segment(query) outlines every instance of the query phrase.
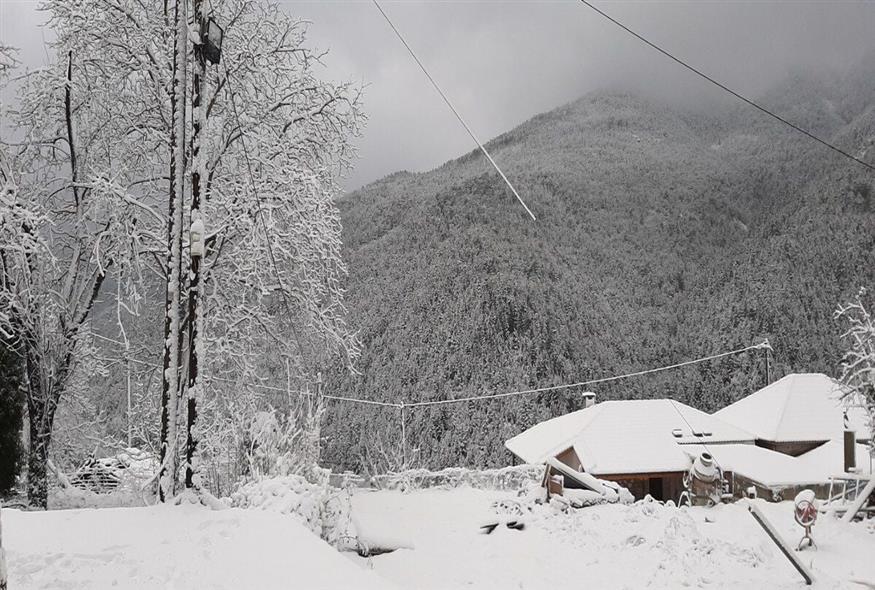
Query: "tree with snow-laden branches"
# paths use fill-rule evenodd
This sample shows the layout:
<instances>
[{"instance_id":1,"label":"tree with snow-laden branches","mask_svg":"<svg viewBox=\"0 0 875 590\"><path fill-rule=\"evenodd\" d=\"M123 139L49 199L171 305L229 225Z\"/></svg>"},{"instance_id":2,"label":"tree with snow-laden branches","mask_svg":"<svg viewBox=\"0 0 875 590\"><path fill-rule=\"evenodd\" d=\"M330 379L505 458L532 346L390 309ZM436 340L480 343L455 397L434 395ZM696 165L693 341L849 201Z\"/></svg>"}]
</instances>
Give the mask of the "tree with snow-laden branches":
<instances>
[{"instance_id":1,"label":"tree with snow-laden branches","mask_svg":"<svg viewBox=\"0 0 875 590\"><path fill-rule=\"evenodd\" d=\"M157 309L156 284L166 283L167 299L186 296L187 282L177 268L188 265L188 249L182 242L189 220L181 215L186 186L178 166L188 166L177 150L187 132L173 126L174 102L185 101L183 74L174 70L175 18L165 2L122 0L55 0L45 5L56 33L54 64L20 77L20 103L8 114L15 131L6 144L23 170L22 209L39 221L26 232L45 246L39 255L15 255L4 268L3 300L9 316L1 325L24 345L32 435L29 475L31 502L45 507L47 461L54 413L74 371L100 362L88 333L101 331L91 313L108 281L121 287L117 290L133 315ZM332 199L339 193L338 177L355 156L350 142L364 123L358 87L324 82L317 77L320 56L304 46L306 24L285 14L277 5L241 0L214 3L209 14L226 28L221 66L208 69L206 127L200 132L205 176L201 209L206 228L206 251L202 261L201 307L205 317L200 356L205 403L198 432L209 434L231 408L250 407L233 400L253 395L252 386L283 373L292 390L305 389L322 366L338 360L350 367L359 347L345 320L339 215ZM165 359L165 414L168 457L176 457L179 439L170 433L180 419L171 399L180 395L186 367L182 364L174 381L172 361L186 358L179 347ZM127 336L154 346L157 362L161 328ZM170 304L168 316L177 323L176 338L182 348L184 321ZM172 495L177 471L168 458L169 475L161 488ZM191 53L191 32L181 51Z\"/></svg>"},{"instance_id":2,"label":"tree with snow-laden branches","mask_svg":"<svg viewBox=\"0 0 875 590\"><path fill-rule=\"evenodd\" d=\"M56 64L22 78L19 103L7 119L15 126L18 137L6 147L16 171L9 176L17 177L16 207L30 217L17 224L17 230L39 247L27 248L4 247L0 296L4 310L0 321L14 351L21 356L26 381L29 424L28 497L33 506L47 506L47 469L54 418L60 401L76 370L96 371L87 332L92 311L110 274L133 296L135 279L142 271L141 258L149 247L150 226L140 220L151 208L133 198L137 186L148 186L156 175L149 151L158 145L158 138L149 139L134 117L106 117L107 95L92 91L99 69L88 63L78 64L73 50L64 48ZM136 96L131 84L126 94L124 79L106 79L124 98Z\"/></svg>"},{"instance_id":3,"label":"tree with snow-laden branches","mask_svg":"<svg viewBox=\"0 0 875 590\"><path fill-rule=\"evenodd\" d=\"M870 416L870 428L873 432L873 443L875 443L875 397L875 320L863 300L867 290L861 289L856 298L851 302L840 306L835 313L836 318L846 320L848 327L841 337L850 343L850 349L845 353L841 366L841 381L850 387L865 403Z\"/></svg>"}]
</instances>

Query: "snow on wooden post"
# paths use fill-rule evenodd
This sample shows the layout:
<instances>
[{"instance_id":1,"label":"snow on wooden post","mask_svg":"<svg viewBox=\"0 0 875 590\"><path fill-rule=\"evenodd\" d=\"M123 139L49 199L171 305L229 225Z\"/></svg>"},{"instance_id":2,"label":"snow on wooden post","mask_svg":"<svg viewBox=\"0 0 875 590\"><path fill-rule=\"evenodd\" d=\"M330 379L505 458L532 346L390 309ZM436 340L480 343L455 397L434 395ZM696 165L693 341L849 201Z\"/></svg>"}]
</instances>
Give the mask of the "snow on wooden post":
<instances>
[{"instance_id":1,"label":"snow on wooden post","mask_svg":"<svg viewBox=\"0 0 875 590\"><path fill-rule=\"evenodd\" d=\"M847 473L854 471L856 467L855 447L856 445L855 432L847 429L844 432L844 471Z\"/></svg>"},{"instance_id":2,"label":"snow on wooden post","mask_svg":"<svg viewBox=\"0 0 875 590\"><path fill-rule=\"evenodd\" d=\"M811 573L790 548L770 523L754 504L748 503L748 509L754 518L778 547L804 579L807 585L813 584L813 577Z\"/></svg>"}]
</instances>

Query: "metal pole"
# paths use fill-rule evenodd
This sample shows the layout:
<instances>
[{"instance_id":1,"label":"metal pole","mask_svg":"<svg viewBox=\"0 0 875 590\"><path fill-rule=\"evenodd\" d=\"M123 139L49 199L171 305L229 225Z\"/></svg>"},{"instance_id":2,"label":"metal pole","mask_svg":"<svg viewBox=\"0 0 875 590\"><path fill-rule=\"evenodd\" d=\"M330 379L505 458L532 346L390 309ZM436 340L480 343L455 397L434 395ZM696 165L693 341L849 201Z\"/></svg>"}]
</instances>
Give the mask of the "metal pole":
<instances>
[{"instance_id":1,"label":"metal pole","mask_svg":"<svg viewBox=\"0 0 875 590\"><path fill-rule=\"evenodd\" d=\"M316 464L318 465L321 459L321 426L323 402L323 383L321 370L317 374L317 390L315 416L315 423L317 435L316 438L315 443L316 457L315 455Z\"/></svg>"},{"instance_id":2,"label":"metal pole","mask_svg":"<svg viewBox=\"0 0 875 590\"><path fill-rule=\"evenodd\" d=\"M288 415L292 417L293 410L293 406L291 390L290 362L288 358L286 358L286 364L287 380L286 387L287 399Z\"/></svg>"},{"instance_id":3,"label":"metal pole","mask_svg":"<svg viewBox=\"0 0 875 590\"><path fill-rule=\"evenodd\" d=\"M766 385L770 385L772 380L771 377L771 348L766 348L766 373L767 381Z\"/></svg>"},{"instance_id":4,"label":"metal pole","mask_svg":"<svg viewBox=\"0 0 875 590\"><path fill-rule=\"evenodd\" d=\"M400 407L401 436L402 465L402 468L406 469L408 465L407 460L406 428L405 423L405 406L403 402L401 402Z\"/></svg>"},{"instance_id":5,"label":"metal pole","mask_svg":"<svg viewBox=\"0 0 875 590\"><path fill-rule=\"evenodd\" d=\"M749 511L757 522L764 530L804 579L807 585L812 585L814 578L810 571L789 547L779 534L771 523L765 517L754 504L749 503L748 506Z\"/></svg>"},{"instance_id":6,"label":"metal pole","mask_svg":"<svg viewBox=\"0 0 875 590\"><path fill-rule=\"evenodd\" d=\"M126 344L126 356L127 358L126 365L127 405L127 444L128 448L132 448L132 408L131 385L131 362L129 354L129 345Z\"/></svg>"},{"instance_id":7,"label":"metal pole","mask_svg":"<svg viewBox=\"0 0 875 590\"><path fill-rule=\"evenodd\" d=\"M202 321L199 303L201 252L197 251L196 239L203 240L203 223L200 209L201 201L201 181L205 171L204 157L201 151L201 133L206 124L206 112L203 98L206 90L206 57L202 37L194 47L195 61L192 102L192 172L191 176L192 190L190 221L191 225L190 242L191 253L190 261L188 312L189 342L189 354L187 404L187 433L185 486L192 489L194 473L193 460L198 442L194 427L197 417L197 401L200 396L201 384L199 377L199 350L201 342L200 334ZM203 37L205 30L204 0L194 0L195 26ZM200 224L201 235L196 236L195 229Z\"/></svg>"}]
</instances>

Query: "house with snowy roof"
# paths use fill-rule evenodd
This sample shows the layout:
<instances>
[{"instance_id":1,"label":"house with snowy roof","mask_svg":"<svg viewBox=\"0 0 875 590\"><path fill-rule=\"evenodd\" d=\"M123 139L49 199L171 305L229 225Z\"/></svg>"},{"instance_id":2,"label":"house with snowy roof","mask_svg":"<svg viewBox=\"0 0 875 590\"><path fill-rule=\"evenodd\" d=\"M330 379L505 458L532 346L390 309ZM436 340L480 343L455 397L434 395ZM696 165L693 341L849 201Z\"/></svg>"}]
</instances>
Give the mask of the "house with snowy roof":
<instances>
[{"instance_id":1,"label":"house with snowy roof","mask_svg":"<svg viewBox=\"0 0 875 590\"><path fill-rule=\"evenodd\" d=\"M846 388L836 381L823 374L810 373L806 374L790 374L714 413L714 417L737 427L742 427L754 435L758 446L792 456L800 456L828 442L841 440L845 429L855 432L856 442L863 443L871 439L867 413L863 404L854 398Z\"/></svg>"},{"instance_id":2,"label":"house with snowy roof","mask_svg":"<svg viewBox=\"0 0 875 590\"><path fill-rule=\"evenodd\" d=\"M872 477L872 457L866 445L870 435L865 408L848 401L842 386L823 374L800 374L787 376L711 415L671 399L596 402L590 393L586 408L545 421L506 441L505 447L524 462L541 464L552 458L575 470L622 484L638 499L648 494L656 499L677 501L683 488L683 478L696 458L707 451L722 471L732 493L739 496L752 487L762 496L775 500L807 487L825 492L832 478L843 473L848 446L843 439L846 425L856 433L851 447L859 477Z\"/></svg>"},{"instance_id":3,"label":"house with snowy roof","mask_svg":"<svg viewBox=\"0 0 875 590\"><path fill-rule=\"evenodd\" d=\"M591 402L583 409L542 422L505 442L506 448L526 463L540 464L553 457L575 470L589 473L599 478L617 482L629 489L635 497L640 498L648 494L659 500L677 499L683 489L683 477L692 464L691 453L684 450L687 445L695 447L704 443L710 446L735 443L753 446L755 437L745 430L724 422L720 419L674 400L672 399Z\"/></svg>"}]
</instances>

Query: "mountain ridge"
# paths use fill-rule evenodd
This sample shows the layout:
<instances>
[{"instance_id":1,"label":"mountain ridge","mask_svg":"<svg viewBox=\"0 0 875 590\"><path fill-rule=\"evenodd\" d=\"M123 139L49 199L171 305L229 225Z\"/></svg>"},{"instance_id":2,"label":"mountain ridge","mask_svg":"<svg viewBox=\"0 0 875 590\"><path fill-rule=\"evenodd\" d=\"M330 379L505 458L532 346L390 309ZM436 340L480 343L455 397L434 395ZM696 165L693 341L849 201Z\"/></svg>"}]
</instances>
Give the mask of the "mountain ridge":
<instances>
[{"instance_id":1,"label":"mountain ridge","mask_svg":"<svg viewBox=\"0 0 875 590\"><path fill-rule=\"evenodd\" d=\"M831 320L834 308L864 284L874 284L872 183L861 167L756 113L739 107L717 115L625 94L597 92L534 117L486 144L539 219L533 223L476 150L426 172L392 174L337 201L344 226L344 253L350 269L347 297L351 324L360 330L363 346L358 376L329 370L328 386L338 393L388 401L423 401L572 382L681 361L769 339L775 347L777 374L805 369L833 372L841 352L840 327ZM539 420L578 407L572 392L408 413L408 462L434 467L459 464L499 465L509 461L501 441ZM765 97L774 104L792 104L798 124L819 129L846 149L865 152L875 139L875 105L858 95L869 86L850 73L837 88L816 80L794 79ZM764 384L763 356L745 355L658 376L598 387L602 399L670 397L710 411ZM326 419L327 459L345 467L389 466L400 461L396 451L375 457L372 448L395 448L399 417L337 406ZM821 94L830 87L829 105Z\"/></svg>"}]
</instances>

